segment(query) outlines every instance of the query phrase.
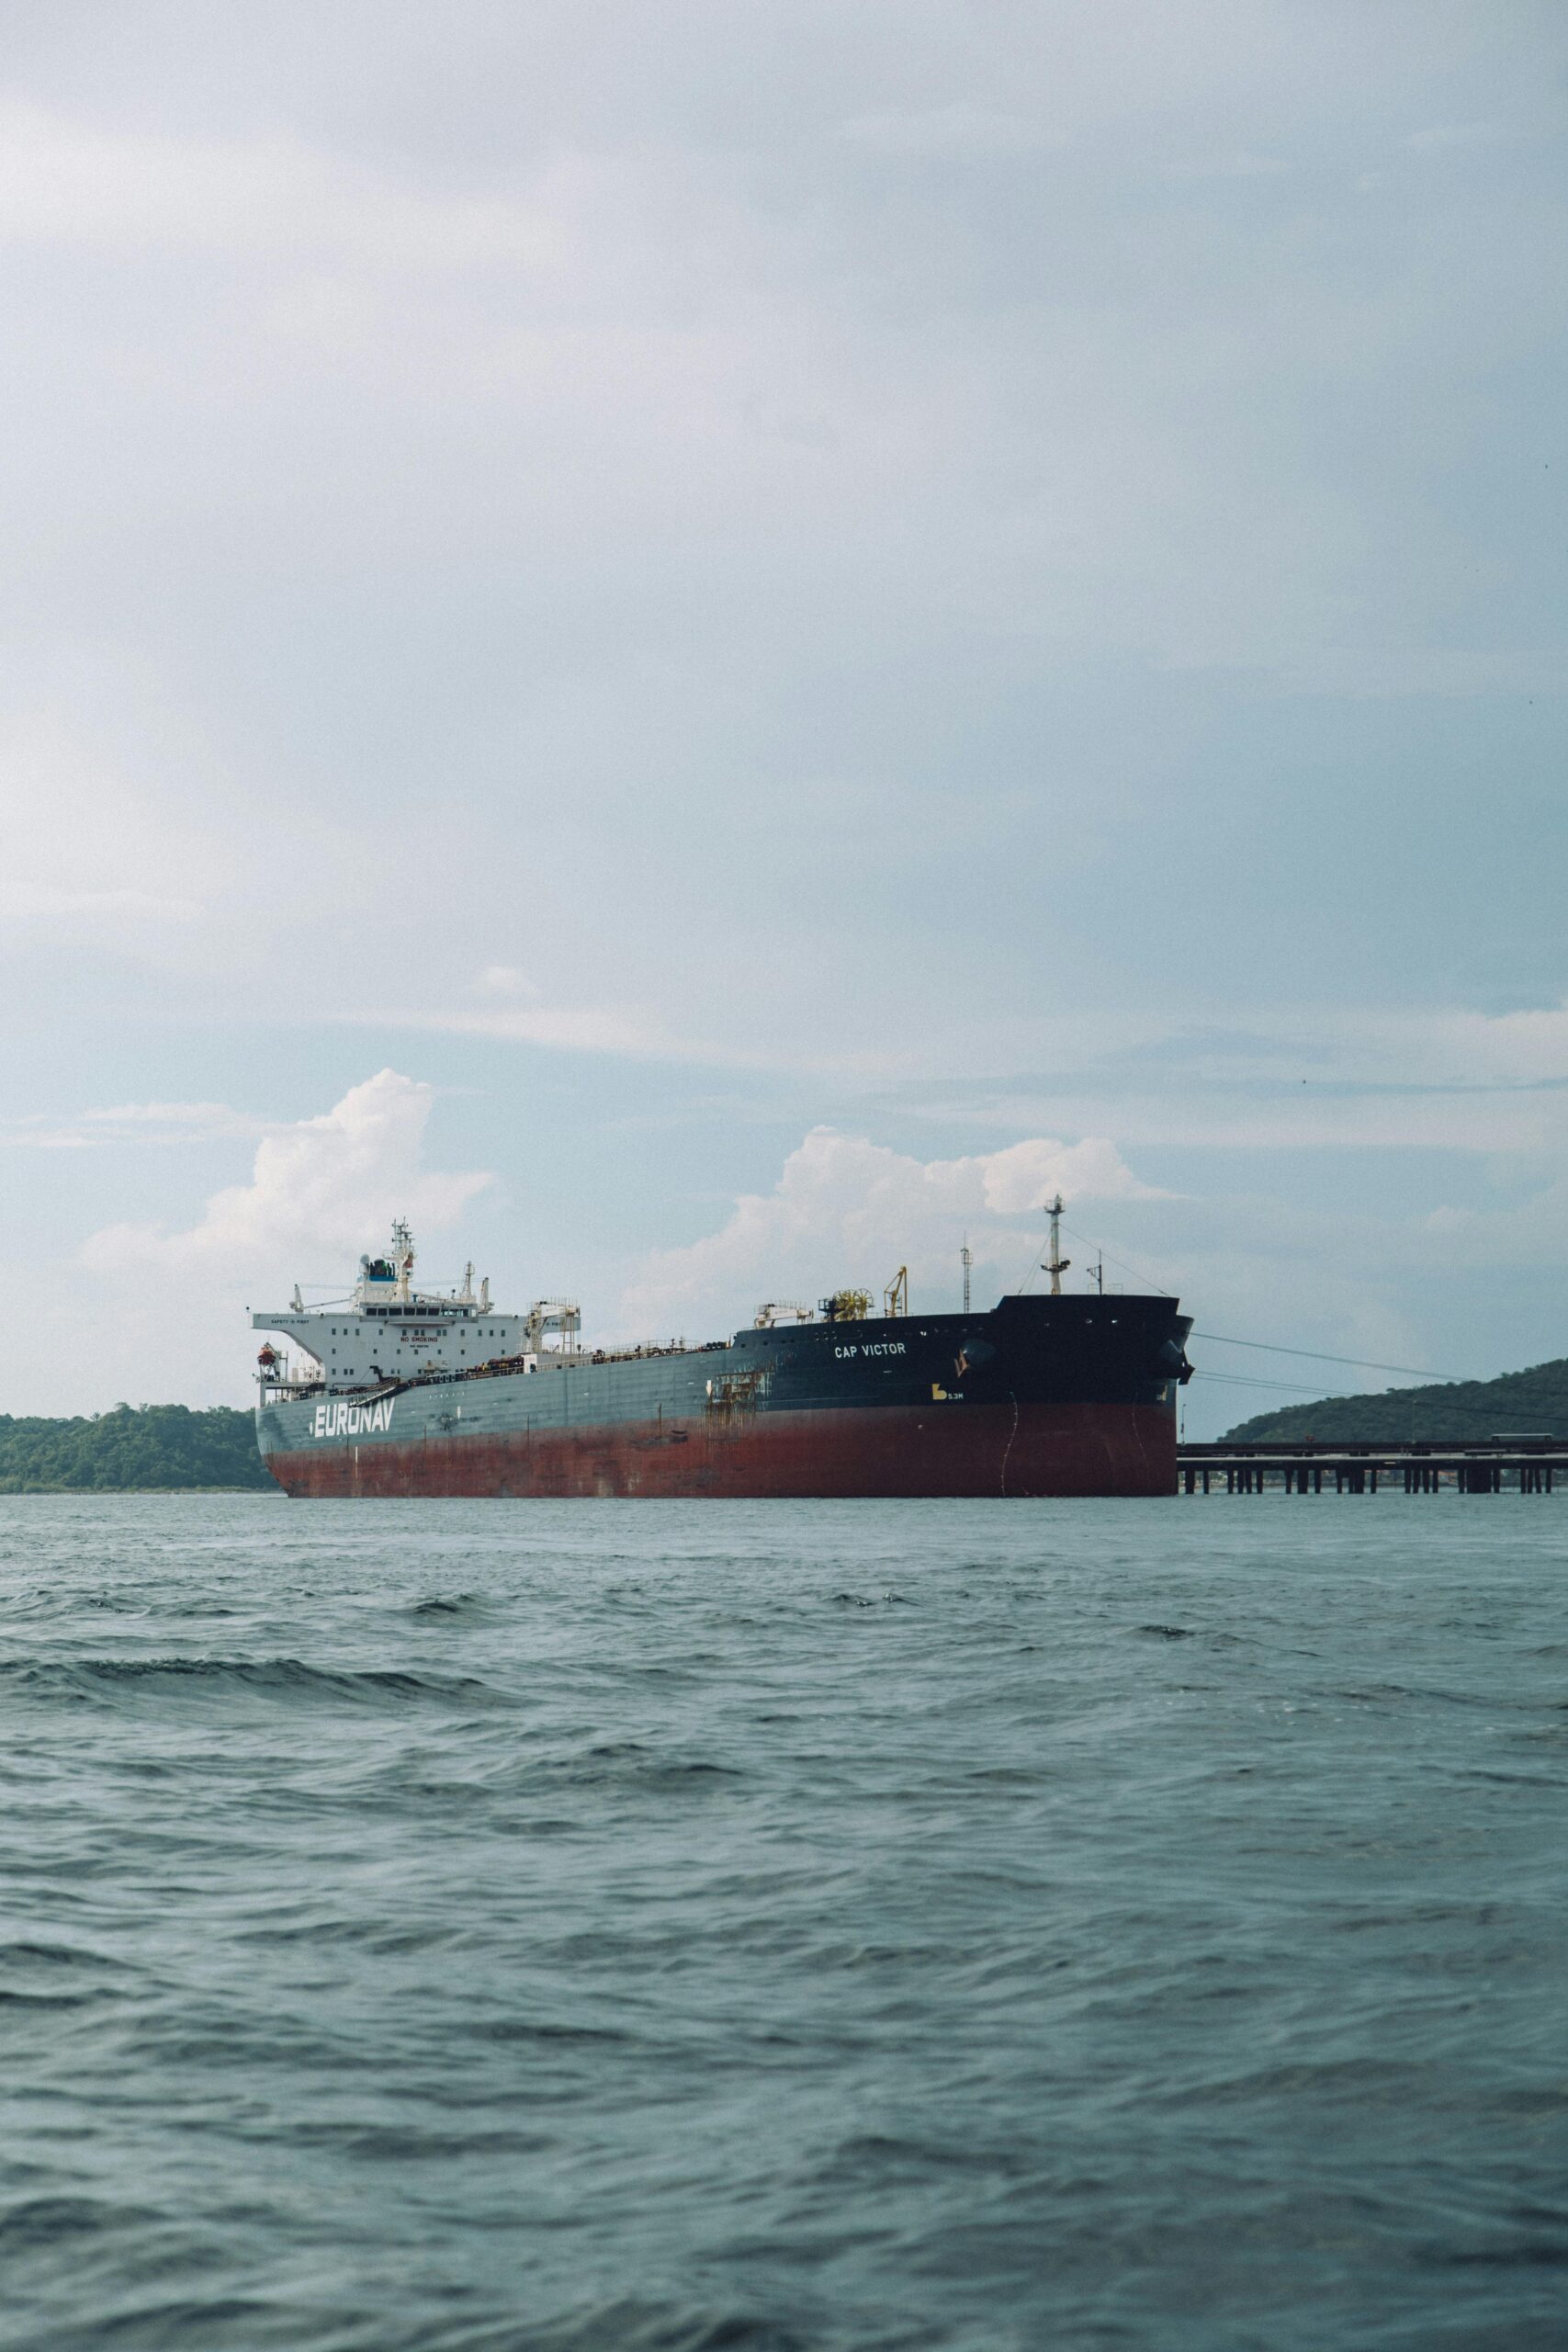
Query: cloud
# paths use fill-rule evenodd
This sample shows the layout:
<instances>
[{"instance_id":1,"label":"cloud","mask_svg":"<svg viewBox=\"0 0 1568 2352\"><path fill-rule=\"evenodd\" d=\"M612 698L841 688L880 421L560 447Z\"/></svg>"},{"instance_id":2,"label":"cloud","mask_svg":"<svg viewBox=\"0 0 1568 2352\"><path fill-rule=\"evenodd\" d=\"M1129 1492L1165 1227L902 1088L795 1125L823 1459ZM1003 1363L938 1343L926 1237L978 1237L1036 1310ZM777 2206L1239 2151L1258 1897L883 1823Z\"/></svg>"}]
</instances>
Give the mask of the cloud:
<instances>
[{"instance_id":1,"label":"cloud","mask_svg":"<svg viewBox=\"0 0 1568 2352\"><path fill-rule=\"evenodd\" d=\"M479 1037L581 1054L740 1069L777 1065L780 1057L682 1035L667 1025L654 1011L623 1007L525 1003L491 1011L400 1011L394 1009L334 1015L352 1025ZM483 990L499 998L525 991L532 986L519 974Z\"/></svg>"},{"instance_id":2,"label":"cloud","mask_svg":"<svg viewBox=\"0 0 1568 2352\"><path fill-rule=\"evenodd\" d=\"M39 1114L0 1124L0 1144L42 1148L92 1148L128 1144L171 1145L258 1136L265 1131L268 1122L221 1102L150 1102L91 1108L66 1121L51 1121Z\"/></svg>"},{"instance_id":3,"label":"cloud","mask_svg":"<svg viewBox=\"0 0 1568 2352\"><path fill-rule=\"evenodd\" d=\"M257 1146L252 1182L215 1193L197 1224L171 1234L149 1224L119 1224L96 1231L83 1246L80 1258L90 1270L112 1273L153 1268L228 1275L266 1271L277 1281L299 1278L300 1254L325 1254L349 1265L397 1215L405 1215L418 1229L442 1229L455 1223L469 1201L492 1180L487 1172L441 1173L422 1167L423 1140L435 1091L387 1068L348 1091L327 1114L268 1130Z\"/></svg>"},{"instance_id":4,"label":"cloud","mask_svg":"<svg viewBox=\"0 0 1568 2352\"><path fill-rule=\"evenodd\" d=\"M930 1082L913 1077L886 1094L903 1114L945 1122L1020 1128L1046 1118L1079 1128L1111 1127L1124 1145L1235 1151L1412 1149L1489 1157L1500 1152L1560 1155L1568 1145L1568 1005L1549 1005L1491 1014L1462 1007L1395 1008L1281 1005L1272 1018L1238 1014L1222 1027L1150 1021L1101 1035L1061 1023L1053 1060L1033 1073Z\"/></svg>"},{"instance_id":5,"label":"cloud","mask_svg":"<svg viewBox=\"0 0 1568 2352\"><path fill-rule=\"evenodd\" d=\"M683 1165L733 1205L746 1147L715 1176L712 1103L679 1066L773 1074L727 1091L795 1141L818 1119L928 1155L1043 1136L1102 1136L1184 1195L1224 1182L1273 1187L1258 1312L1320 1314L1322 1251L1296 1252L1297 1214L1333 1182L1320 1148L1440 1149L1463 1166L1408 1159L1400 1212L1483 1204L1495 1156L1566 1143L1558 1015L1337 1026L1310 1007L1544 1006L1561 990L1560 587L1557 307L1564 196L1551 140L1568 18L1455 0L1435 41L1424 11L1086 0L991 12L934 0L887 27L881 11L611 3L586 74L581 11L478 5L455 43L433 10L132 6L117 40L83 40L77 10L29 10L0 91L0 272L11 332L0 399L0 696L5 1016L50 1072L30 1105L230 1097L236 1068L295 1069L360 1041L352 1064L495 1079L482 1164L529 1159L528 1063L570 1112L574 1153L547 1174L573 1209L625 1180L625 1113L656 1101L675 1142L635 1170L646 1238L687 1237ZM181 1378L220 1281L219 1228L174 1141L201 1122L43 1117L10 1131L72 1148L6 1151L11 1262L24 1283L112 1220L155 1218L136 1306L158 1313L183 1265ZM107 1384L105 1283L79 1270L71 1313L7 1369L22 1409L51 1359ZM925 1073L952 1128L883 1127L865 1093ZM1406 1296L1501 1331L1512 1304L1404 1269ZM249 1231L276 1223L217 1113L200 1149L231 1153ZM1256 1025L1258 1059L1190 1054L1173 1031ZM1389 1262L1380 1236L1334 1301L1347 1314ZM559 1277L614 1297L626 1262L577 1263ZM957 1222L1009 1230L976 1178ZM1141 1063L1117 1060L1120 1023L1156 1032ZM819 1279L862 1268L833 1226ZM292 1238L280 1275L333 1270Z\"/></svg>"},{"instance_id":6,"label":"cloud","mask_svg":"<svg viewBox=\"0 0 1568 2352\"><path fill-rule=\"evenodd\" d=\"M0 724L0 801L6 827L5 855L0 861L0 916L14 926L89 929L96 935L200 923L234 877L233 860L213 831L189 820L166 794L126 775L106 746L62 711L46 708L15 714Z\"/></svg>"},{"instance_id":7,"label":"cloud","mask_svg":"<svg viewBox=\"0 0 1568 2352\"><path fill-rule=\"evenodd\" d=\"M495 963L488 966L478 975L472 986L474 994L502 1000L536 1000L541 992L537 983L523 968L511 965Z\"/></svg>"},{"instance_id":8,"label":"cloud","mask_svg":"<svg viewBox=\"0 0 1568 2352\"><path fill-rule=\"evenodd\" d=\"M588 1053L643 1057L702 1060L710 1057L702 1046L679 1040L654 1017L634 1011L607 1007L539 1004L487 1012L380 1012L354 1018L375 1024L453 1035L472 1035Z\"/></svg>"},{"instance_id":9,"label":"cloud","mask_svg":"<svg viewBox=\"0 0 1568 2352\"><path fill-rule=\"evenodd\" d=\"M977 1172L985 1211L998 1216L1018 1216L1039 1210L1050 1195L1059 1192L1067 1199L1151 1199L1168 1196L1136 1180L1110 1139L1091 1136L1072 1146L1043 1138L1024 1140L983 1158L926 1164L921 1174L939 1188L966 1190Z\"/></svg>"},{"instance_id":10,"label":"cloud","mask_svg":"<svg viewBox=\"0 0 1568 2352\"><path fill-rule=\"evenodd\" d=\"M113 130L34 105L14 101L0 109L0 243L35 243L132 254L143 264L151 253L220 254L228 259L281 251L375 267L425 267L447 273L477 266L538 264L552 255L556 243L543 213L517 200L419 191L353 161L321 154L291 134L223 141Z\"/></svg>"},{"instance_id":11,"label":"cloud","mask_svg":"<svg viewBox=\"0 0 1568 2352\"><path fill-rule=\"evenodd\" d=\"M967 1232L982 1265L996 1250L1010 1263L1018 1253L1019 1233L1000 1221L1029 1216L1058 1188L1067 1199L1151 1200L1165 1197L1136 1179L1110 1140L1092 1136L1074 1144L1033 1137L990 1154L926 1162L823 1125L812 1130L788 1158L773 1193L742 1195L721 1230L690 1246L656 1253L622 1297L622 1322L636 1333L664 1330L698 1314L734 1318L765 1295L811 1298L846 1280L877 1287L903 1261L915 1283L952 1285L960 1244Z\"/></svg>"},{"instance_id":12,"label":"cloud","mask_svg":"<svg viewBox=\"0 0 1568 2352\"><path fill-rule=\"evenodd\" d=\"M0 922L6 948L17 956L66 947L118 965L200 972L238 988L254 988L259 960L265 960L276 993L302 966L283 948L308 923L314 958L322 898L363 871L363 847L310 797L302 807L275 777L246 776L189 706L182 709L143 662L111 647L18 649L12 639L12 671L28 673L26 688L8 707L0 692Z\"/></svg>"}]
</instances>

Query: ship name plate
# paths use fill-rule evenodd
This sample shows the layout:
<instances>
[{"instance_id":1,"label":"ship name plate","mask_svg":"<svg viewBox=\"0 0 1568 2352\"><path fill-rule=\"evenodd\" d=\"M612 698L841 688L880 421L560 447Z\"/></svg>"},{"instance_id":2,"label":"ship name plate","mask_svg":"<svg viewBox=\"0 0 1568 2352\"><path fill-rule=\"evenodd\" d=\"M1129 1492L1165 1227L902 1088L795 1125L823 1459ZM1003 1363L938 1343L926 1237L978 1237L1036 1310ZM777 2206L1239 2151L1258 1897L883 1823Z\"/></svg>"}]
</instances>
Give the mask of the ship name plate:
<instances>
[{"instance_id":1,"label":"ship name plate","mask_svg":"<svg viewBox=\"0 0 1568 2352\"><path fill-rule=\"evenodd\" d=\"M322 1439L357 1435L373 1430L384 1430L389 1428L395 1401L393 1397L386 1397L372 1405L354 1405L344 1399L321 1403L315 1407L310 1433L314 1438Z\"/></svg>"}]
</instances>

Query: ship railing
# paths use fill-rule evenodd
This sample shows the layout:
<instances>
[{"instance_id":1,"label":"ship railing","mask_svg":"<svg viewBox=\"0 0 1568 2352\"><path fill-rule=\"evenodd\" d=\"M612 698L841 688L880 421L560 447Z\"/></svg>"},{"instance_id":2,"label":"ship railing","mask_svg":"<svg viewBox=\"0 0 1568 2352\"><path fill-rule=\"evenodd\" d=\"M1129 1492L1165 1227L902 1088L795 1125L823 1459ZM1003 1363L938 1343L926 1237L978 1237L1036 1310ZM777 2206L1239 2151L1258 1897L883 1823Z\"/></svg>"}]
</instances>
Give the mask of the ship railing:
<instances>
[{"instance_id":1,"label":"ship railing","mask_svg":"<svg viewBox=\"0 0 1568 2352\"><path fill-rule=\"evenodd\" d=\"M683 1339L664 1344L639 1343L630 1347L594 1349L586 1359L593 1363L647 1361L687 1354L728 1346L730 1342L723 1340L705 1342L693 1349Z\"/></svg>"}]
</instances>

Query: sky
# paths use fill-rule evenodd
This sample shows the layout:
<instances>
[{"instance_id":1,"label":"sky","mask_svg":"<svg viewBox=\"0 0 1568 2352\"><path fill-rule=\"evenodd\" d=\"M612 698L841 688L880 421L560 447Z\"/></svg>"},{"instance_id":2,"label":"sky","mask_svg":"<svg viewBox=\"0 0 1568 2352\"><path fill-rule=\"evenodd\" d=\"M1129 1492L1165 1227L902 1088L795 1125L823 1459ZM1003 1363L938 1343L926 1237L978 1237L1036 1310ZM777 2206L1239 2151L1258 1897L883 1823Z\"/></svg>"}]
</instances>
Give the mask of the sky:
<instances>
[{"instance_id":1,"label":"sky","mask_svg":"<svg viewBox=\"0 0 1568 2352\"><path fill-rule=\"evenodd\" d=\"M716 1336L771 1299L909 1274L916 1306L956 1306L965 1234L980 1295L1018 1286L1043 1255L1043 1199L1065 1193L1070 1273L1178 1292L1198 1325L1187 1434L1377 1374L1237 1348L1236 1340L1470 1376L1568 1354L1568 802L1563 774L1568 22L1557 0L840 0L192 6L192 0L0 0L0 1411L249 1401L255 1348L245 1311L332 1286L406 1213L430 1282L488 1272L501 1303L579 1295L589 1338Z\"/></svg>"}]
</instances>

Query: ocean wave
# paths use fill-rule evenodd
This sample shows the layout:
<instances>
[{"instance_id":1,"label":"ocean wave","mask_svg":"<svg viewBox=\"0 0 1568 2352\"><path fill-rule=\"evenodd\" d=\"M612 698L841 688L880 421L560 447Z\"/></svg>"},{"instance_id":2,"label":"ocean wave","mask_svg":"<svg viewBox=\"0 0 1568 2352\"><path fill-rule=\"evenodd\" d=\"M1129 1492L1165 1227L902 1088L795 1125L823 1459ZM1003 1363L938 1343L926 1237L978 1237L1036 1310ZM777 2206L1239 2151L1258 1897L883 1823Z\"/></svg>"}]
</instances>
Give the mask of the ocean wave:
<instances>
[{"instance_id":1,"label":"ocean wave","mask_svg":"<svg viewBox=\"0 0 1568 2352\"><path fill-rule=\"evenodd\" d=\"M452 2312L445 2317L373 2317L349 2304L247 2295L203 2297L187 2295L129 2301L86 2328L40 2329L27 2338L28 2352L252 2352L252 2347L310 2347L310 2352L804 2352L816 2339L780 2321L743 2309L651 2304L641 2299L616 2298L532 2322L497 2309ZM889 2345L936 2339L899 2336Z\"/></svg>"},{"instance_id":2,"label":"ocean wave","mask_svg":"<svg viewBox=\"0 0 1568 2352\"><path fill-rule=\"evenodd\" d=\"M34 2250L89 2240L110 2233L139 2232L156 2222L158 2216L148 2207L104 2198L56 2195L24 2198L0 2211L0 2259L12 2260Z\"/></svg>"},{"instance_id":3,"label":"ocean wave","mask_svg":"<svg viewBox=\"0 0 1568 2352\"><path fill-rule=\"evenodd\" d=\"M239 1697L276 1702L392 1706L431 1702L468 1706L504 1703L504 1695L477 1677L395 1668L331 1668L313 1666L297 1657L240 1658L172 1656L148 1658L81 1658L66 1661L0 1660L0 1690L35 1700L112 1702L169 1697L222 1702Z\"/></svg>"},{"instance_id":4,"label":"ocean wave","mask_svg":"<svg viewBox=\"0 0 1568 2352\"><path fill-rule=\"evenodd\" d=\"M55 1594L49 1617L11 1610L0 1668L0 1990L7 2116L0 2163L0 2347L48 2352L981 2352L1062 2345L1150 2351L1556 2342L1565 2269L1562 1807L1568 1782L1560 1535L1543 1512L1239 1514L1199 1507L996 1507L979 1541L963 1509L517 1507L112 1498L18 1504L7 1595Z\"/></svg>"}]
</instances>

